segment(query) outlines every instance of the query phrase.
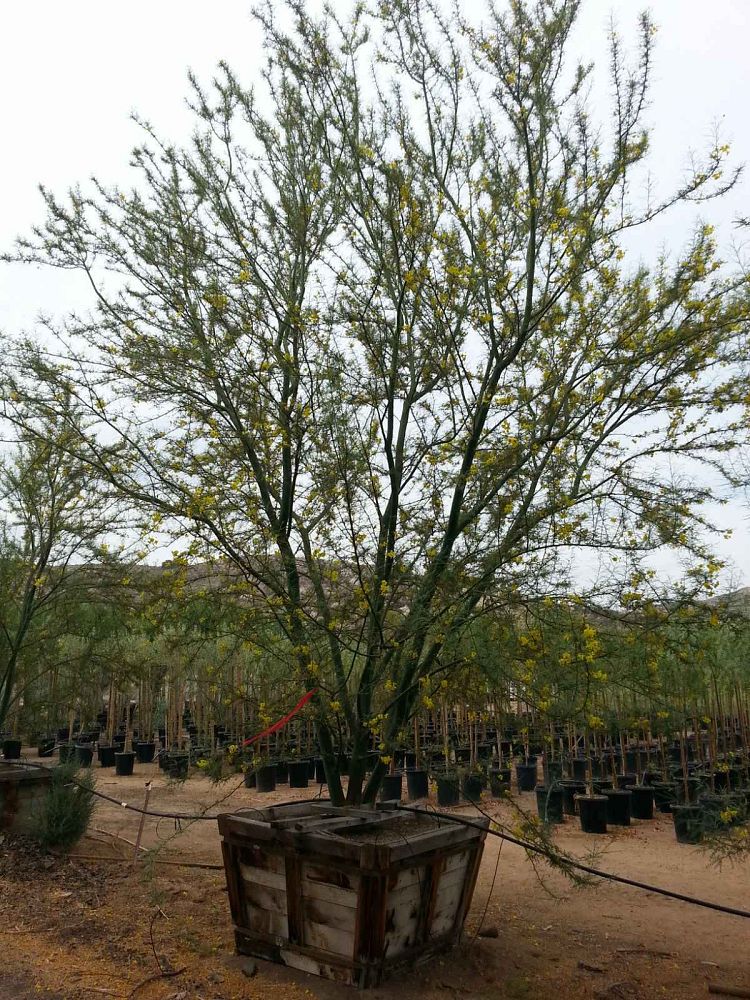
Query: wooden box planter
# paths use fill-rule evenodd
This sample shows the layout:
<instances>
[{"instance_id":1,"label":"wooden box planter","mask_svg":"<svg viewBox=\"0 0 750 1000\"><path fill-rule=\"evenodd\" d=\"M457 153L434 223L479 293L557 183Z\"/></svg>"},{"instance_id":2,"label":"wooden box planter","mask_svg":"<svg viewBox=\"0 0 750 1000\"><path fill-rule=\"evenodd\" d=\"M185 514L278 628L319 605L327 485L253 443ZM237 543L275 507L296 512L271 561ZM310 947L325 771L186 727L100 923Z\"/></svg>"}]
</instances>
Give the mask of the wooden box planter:
<instances>
[{"instance_id":1,"label":"wooden box planter","mask_svg":"<svg viewBox=\"0 0 750 1000\"><path fill-rule=\"evenodd\" d=\"M221 815L218 819L237 951L363 988L374 986L394 968L414 964L453 946L459 939L473 893L489 820L481 818L481 829L464 826L426 813L405 812L388 803L374 809L335 808L322 802L304 802Z\"/></svg>"},{"instance_id":2,"label":"wooden box planter","mask_svg":"<svg viewBox=\"0 0 750 1000\"><path fill-rule=\"evenodd\" d=\"M36 812L50 789L51 775L46 769L37 767L11 766L0 764L0 832L7 831L26 834L34 830L36 822Z\"/></svg>"}]
</instances>

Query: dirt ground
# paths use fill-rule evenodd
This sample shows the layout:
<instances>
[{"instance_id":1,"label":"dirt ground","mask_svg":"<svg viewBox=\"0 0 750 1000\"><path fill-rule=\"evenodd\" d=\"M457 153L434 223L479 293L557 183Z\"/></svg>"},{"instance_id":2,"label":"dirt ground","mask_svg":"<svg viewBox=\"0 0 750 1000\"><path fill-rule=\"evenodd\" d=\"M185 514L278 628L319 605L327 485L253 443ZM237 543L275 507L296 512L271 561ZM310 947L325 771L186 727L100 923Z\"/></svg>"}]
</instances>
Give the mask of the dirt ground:
<instances>
[{"instance_id":1,"label":"dirt ground","mask_svg":"<svg viewBox=\"0 0 750 1000\"><path fill-rule=\"evenodd\" d=\"M133 865L133 847L140 817L114 804L99 802L88 834L68 858L48 857L7 840L0 847L0 1000L97 1000L100 996L151 1000L345 1000L354 990L259 961L253 976L246 960L235 957L216 823L211 821L176 824L172 819L145 819L142 845L158 849L155 863ZM371 1000L527 999L623 1000L706 997L709 983L750 989L750 920L721 914L613 883L573 889L558 873L547 873L544 886L522 850L489 836L463 944L456 950L370 992ZM750 865L711 867L705 852L676 843L669 816L653 822L637 822L605 838L584 835L570 819L554 835L559 846L580 857L599 850L598 866L606 870L736 907L750 908ZM143 805L145 781L153 781L149 808L169 812L220 811L317 795L318 787L296 793L285 786L266 796L236 786L239 778L217 788L201 775L181 784L170 783L155 766L138 765L132 778L117 778L111 770L96 769L98 790L132 804ZM487 799L483 807L494 816L508 818L508 807ZM519 796L523 806L533 811L533 794Z\"/></svg>"}]
</instances>

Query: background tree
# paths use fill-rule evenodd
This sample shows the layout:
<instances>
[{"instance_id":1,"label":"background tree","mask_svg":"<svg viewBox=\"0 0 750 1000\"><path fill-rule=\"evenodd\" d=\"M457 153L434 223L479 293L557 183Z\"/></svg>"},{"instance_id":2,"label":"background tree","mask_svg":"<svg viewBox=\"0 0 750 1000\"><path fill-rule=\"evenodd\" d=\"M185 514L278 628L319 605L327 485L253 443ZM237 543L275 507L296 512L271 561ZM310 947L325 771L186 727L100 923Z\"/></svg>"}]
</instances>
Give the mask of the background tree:
<instances>
[{"instance_id":1,"label":"background tree","mask_svg":"<svg viewBox=\"0 0 750 1000\"><path fill-rule=\"evenodd\" d=\"M261 13L269 58L258 89L246 89L225 65L209 93L192 81L198 131L189 147L169 145L145 123L146 139L133 158L141 183L130 193L95 181L89 194L75 189L65 201L44 192L49 217L13 258L81 270L92 284L93 311L47 327L61 345L20 344L15 392L32 392L22 374L32 372L52 413L71 391L91 418L69 449L163 531L183 539L185 558L228 559L240 573L249 599L263 603L287 641L298 685L318 688L317 724L333 801L344 800L335 759L334 715L341 714L353 738L348 801L372 800L386 765L381 763L364 784L366 753L375 716L388 752L419 704L421 681L450 668L443 654L447 638L467 627L489 595L513 594L529 573L542 588L557 569L556 554L588 546L623 560L663 545L686 547L703 559L701 506L712 494L700 475L671 474L698 462L722 469L720 458L744 437L742 361L748 314L745 278L721 267L710 225L699 224L683 249L654 263L627 262L624 238L681 204L707 200L729 189L736 175L722 178L727 148L714 143L678 190L659 198L646 183L648 136L644 122L652 60L652 23L641 17L639 54L630 67L615 36L610 39L612 110L606 128L597 125L586 101L590 67L572 65L566 56L579 2L512 2L475 25L419 0L394 0L373 10L360 3L347 23L328 13L316 22L300 1L287 4L293 28L281 28L270 4Z\"/></svg>"},{"instance_id":2,"label":"background tree","mask_svg":"<svg viewBox=\"0 0 750 1000\"><path fill-rule=\"evenodd\" d=\"M41 675L55 668L61 637L75 630L72 621L103 579L86 575L86 564L93 558L105 530L113 526L113 504L107 501L91 482L86 468L72 456L73 442L83 432L76 409L68 400L55 415L41 416L25 407L15 408L15 414L23 428L13 450L0 465L0 488L2 492L2 521L0 525L0 729L4 723L12 706L17 705L27 687L38 684Z\"/></svg>"}]
</instances>

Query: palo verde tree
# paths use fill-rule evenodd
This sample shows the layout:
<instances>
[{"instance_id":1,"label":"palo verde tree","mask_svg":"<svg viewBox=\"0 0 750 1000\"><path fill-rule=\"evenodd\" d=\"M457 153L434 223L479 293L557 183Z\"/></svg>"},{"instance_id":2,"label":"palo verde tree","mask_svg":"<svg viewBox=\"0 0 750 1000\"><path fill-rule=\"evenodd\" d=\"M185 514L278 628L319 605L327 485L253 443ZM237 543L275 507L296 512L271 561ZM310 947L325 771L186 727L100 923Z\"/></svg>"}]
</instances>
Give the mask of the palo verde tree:
<instances>
[{"instance_id":1,"label":"palo verde tree","mask_svg":"<svg viewBox=\"0 0 750 1000\"><path fill-rule=\"evenodd\" d=\"M168 144L150 125L132 158L141 180L130 192L95 181L62 199L44 190L48 219L11 257L84 272L93 290L91 313L46 325L56 350L32 341L18 345L17 394L34 392L23 373L31 373L50 412L71 392L90 417L71 450L165 535L182 538L184 557L230 560L243 579L247 599L268 610L286 639L300 688L318 688L316 722L334 802L344 801L334 750L337 713L352 735L348 801L373 800L387 763L364 779L371 732L387 758L419 702L421 679L441 674L445 641L466 627L487 599L513 591L531 570L543 582L558 554L586 547L634 555L663 545L686 546L700 556L701 505L712 494L699 475L669 475L698 463L716 464L744 436L742 358L748 315L744 277L722 267L710 226L699 223L684 247L649 264L629 259L624 238L684 203L708 201L730 189L736 174L722 176L728 148L714 143L675 191L658 195L647 183L648 134L645 121L653 53L652 20L641 17L639 51L630 64L616 35L610 39L612 109L600 125L586 102L591 67L574 64L568 52L579 0L508 0L470 24L457 9L448 21L429 0L357 4L350 20L311 17L302 0L290 0L279 19L270 3L259 12L269 62L251 90L224 65L209 91L192 81L197 131L189 146Z\"/></svg>"}]
</instances>

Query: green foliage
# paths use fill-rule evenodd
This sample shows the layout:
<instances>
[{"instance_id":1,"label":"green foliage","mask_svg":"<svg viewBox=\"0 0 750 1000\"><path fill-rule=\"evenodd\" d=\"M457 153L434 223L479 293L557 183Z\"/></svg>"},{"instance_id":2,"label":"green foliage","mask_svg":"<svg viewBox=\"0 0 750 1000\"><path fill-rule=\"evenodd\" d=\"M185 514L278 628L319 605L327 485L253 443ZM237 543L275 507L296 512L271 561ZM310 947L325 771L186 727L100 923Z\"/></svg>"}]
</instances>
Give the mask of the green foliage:
<instances>
[{"instance_id":1,"label":"green foliage","mask_svg":"<svg viewBox=\"0 0 750 1000\"><path fill-rule=\"evenodd\" d=\"M51 770L52 779L49 791L39 808L36 825L32 835L44 848L68 849L75 845L87 830L95 805L95 798L91 793L95 786L95 779L91 769L80 769L76 763L62 763Z\"/></svg>"}]
</instances>

